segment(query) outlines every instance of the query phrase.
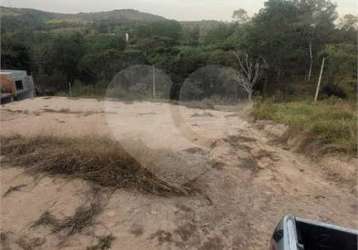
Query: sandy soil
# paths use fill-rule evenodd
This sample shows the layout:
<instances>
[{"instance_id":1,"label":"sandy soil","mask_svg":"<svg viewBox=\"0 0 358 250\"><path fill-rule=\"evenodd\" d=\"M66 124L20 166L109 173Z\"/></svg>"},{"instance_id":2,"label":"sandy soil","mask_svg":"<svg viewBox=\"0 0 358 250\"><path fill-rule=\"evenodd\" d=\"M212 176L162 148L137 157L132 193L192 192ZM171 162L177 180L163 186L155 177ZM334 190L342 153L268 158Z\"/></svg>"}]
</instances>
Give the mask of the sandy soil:
<instances>
[{"instance_id":1,"label":"sandy soil","mask_svg":"<svg viewBox=\"0 0 358 250\"><path fill-rule=\"evenodd\" d=\"M107 136L119 140L130 153L163 179L180 184L191 182L201 190L200 194L188 197L176 197L166 198L143 194L128 190L118 190L113 193L101 193L101 199L105 205L102 213L96 217L96 223L81 233L68 237L61 232L55 234L47 227L32 227L33 223L47 210L60 219L72 215L79 206L90 203L93 195L90 184L80 180L69 181L61 178L36 178L25 173L21 168L1 166L1 241L4 249L25 249L26 245L37 249L84 249L97 244L99 238L110 234L115 236L111 249L267 249L271 234L278 221L286 214L319 220L358 229L357 211L358 207L357 170L357 159L346 159L333 156L312 160L273 142L275 135L285 128L267 123L258 125L249 122L243 112L239 110L230 112L195 109L163 103L139 102L131 103L98 101L94 99L53 98L38 98L3 105L0 110L1 127L0 135L20 134L27 136L42 134L65 136ZM139 143L155 153L147 153L148 158L138 151ZM3 196L9 188L17 186L18 190Z\"/></svg>"}]
</instances>

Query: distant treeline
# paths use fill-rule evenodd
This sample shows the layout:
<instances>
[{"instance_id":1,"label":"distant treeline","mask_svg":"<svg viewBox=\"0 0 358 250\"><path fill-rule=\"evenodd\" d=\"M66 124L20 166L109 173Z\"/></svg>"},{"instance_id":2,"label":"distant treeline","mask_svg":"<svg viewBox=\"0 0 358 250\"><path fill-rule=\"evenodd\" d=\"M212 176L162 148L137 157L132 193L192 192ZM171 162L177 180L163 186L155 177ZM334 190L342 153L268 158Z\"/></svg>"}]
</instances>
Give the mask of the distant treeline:
<instances>
[{"instance_id":1,"label":"distant treeline","mask_svg":"<svg viewBox=\"0 0 358 250\"><path fill-rule=\"evenodd\" d=\"M233 51L243 52L253 59L262 59L265 67L255 88L256 95L285 97L310 94L318 77L322 58L327 57L323 80L323 87L328 95L340 95L340 97L354 97L356 93L357 61L357 17L353 15L338 17L335 4L328 0L268 0L265 5L255 16L249 17L245 11L241 9L234 11L233 22L202 21L198 22L179 22L131 10L116 11L104 13L69 15L49 13L32 10L2 8L1 23L1 67L11 69L27 69L34 77L41 93L54 93L68 90L68 82L89 86L104 86L112 80L116 74L132 65L152 65L169 75L171 81L170 98L177 98L185 80L196 71L208 65L217 65L235 69L239 68L238 62L235 58ZM229 92L220 90L220 85L229 84L215 74L200 74L204 77L190 82L202 98ZM130 37L127 43L126 34Z\"/></svg>"}]
</instances>

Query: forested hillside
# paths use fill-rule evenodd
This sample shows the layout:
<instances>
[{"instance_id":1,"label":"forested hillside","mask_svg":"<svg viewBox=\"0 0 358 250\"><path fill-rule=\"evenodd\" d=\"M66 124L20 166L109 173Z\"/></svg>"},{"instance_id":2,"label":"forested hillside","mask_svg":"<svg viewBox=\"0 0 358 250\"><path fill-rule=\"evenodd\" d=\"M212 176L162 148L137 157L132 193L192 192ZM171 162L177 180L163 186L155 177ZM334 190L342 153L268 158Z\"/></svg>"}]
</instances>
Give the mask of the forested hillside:
<instances>
[{"instance_id":1,"label":"forested hillside","mask_svg":"<svg viewBox=\"0 0 358 250\"><path fill-rule=\"evenodd\" d=\"M172 83L170 96L176 99L185 79L194 72L207 65L218 65L242 71L239 58L259 63L260 67L253 89L253 96L273 97L284 100L299 96L313 96L323 56L326 60L322 83L322 97L333 95L343 98L355 98L356 94L357 50L357 17L353 15L338 16L335 4L328 0L269 0L257 14L251 17L242 9L233 11L233 22L204 21L198 22L181 22L133 10L116 10L108 12L69 14L52 13L28 9L21 9L1 7L1 67L9 69L26 69L33 75L40 91L46 93L66 92L69 82L77 85L103 89L117 73L135 64L154 65L165 72L170 76ZM200 98L208 98L216 94L217 87L222 84L219 77L201 79L200 83L191 81ZM126 33L130 37L126 43Z\"/></svg>"}]
</instances>

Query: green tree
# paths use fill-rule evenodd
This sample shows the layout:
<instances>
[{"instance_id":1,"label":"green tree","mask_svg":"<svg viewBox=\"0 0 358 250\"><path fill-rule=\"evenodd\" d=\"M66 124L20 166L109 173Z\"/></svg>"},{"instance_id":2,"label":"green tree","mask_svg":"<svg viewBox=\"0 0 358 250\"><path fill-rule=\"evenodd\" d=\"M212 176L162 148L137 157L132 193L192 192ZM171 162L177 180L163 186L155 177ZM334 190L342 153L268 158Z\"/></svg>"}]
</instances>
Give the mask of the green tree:
<instances>
[{"instance_id":1,"label":"green tree","mask_svg":"<svg viewBox=\"0 0 358 250\"><path fill-rule=\"evenodd\" d=\"M232 17L234 20L236 22L240 24L248 22L250 18L249 17L246 10L243 9L239 9L234 11Z\"/></svg>"},{"instance_id":2,"label":"green tree","mask_svg":"<svg viewBox=\"0 0 358 250\"><path fill-rule=\"evenodd\" d=\"M31 71L31 65L30 50L23 41L18 39L19 38L15 36L10 34L1 34L1 68L6 69L15 69L26 70Z\"/></svg>"},{"instance_id":3,"label":"green tree","mask_svg":"<svg viewBox=\"0 0 358 250\"><path fill-rule=\"evenodd\" d=\"M234 26L226 23L218 23L218 24L211 28L204 37L203 42L206 45L223 45L224 43L227 39L234 31Z\"/></svg>"},{"instance_id":4,"label":"green tree","mask_svg":"<svg viewBox=\"0 0 358 250\"><path fill-rule=\"evenodd\" d=\"M250 33L246 36L247 40L243 41L242 47L244 51L248 51L249 55L262 56L266 61L270 67L271 71L275 72L277 81L280 81L283 76L287 74L295 68L298 62L302 61L302 50L301 37L295 25L299 20L299 14L298 10L292 1L280 0L270 0L265 3L265 8L260 10L259 14L254 18L252 24L247 31Z\"/></svg>"},{"instance_id":5,"label":"green tree","mask_svg":"<svg viewBox=\"0 0 358 250\"><path fill-rule=\"evenodd\" d=\"M85 52L84 45L83 37L78 33L72 34L62 34L55 37L51 42L45 49L43 56L44 56L43 60L45 63L44 67L46 72L50 74L55 70L61 72L66 78L67 83L64 83L65 89L69 82L73 82L79 75L79 71L78 66L81 59Z\"/></svg>"},{"instance_id":6,"label":"green tree","mask_svg":"<svg viewBox=\"0 0 358 250\"><path fill-rule=\"evenodd\" d=\"M337 17L336 8L335 4L328 0L294 0L294 2L299 11L299 23L296 24L301 31L302 36L306 44L307 52L306 54L309 62L308 65L307 75L307 79L310 80L312 75L314 60L317 56L320 50L324 48L325 44L329 43L330 37L333 32L335 28L334 23Z\"/></svg>"},{"instance_id":7,"label":"green tree","mask_svg":"<svg viewBox=\"0 0 358 250\"><path fill-rule=\"evenodd\" d=\"M185 45L193 46L197 46L199 44L200 34L200 28L197 26L193 26L195 27L190 27L183 29L182 42Z\"/></svg>"},{"instance_id":8,"label":"green tree","mask_svg":"<svg viewBox=\"0 0 358 250\"><path fill-rule=\"evenodd\" d=\"M177 21L167 20L165 21L159 21L148 24L143 24L136 28L134 34L137 39L146 39L156 37L163 37L168 38L175 42L176 43L178 43L180 38L181 38L182 33L182 29L181 25Z\"/></svg>"},{"instance_id":9,"label":"green tree","mask_svg":"<svg viewBox=\"0 0 358 250\"><path fill-rule=\"evenodd\" d=\"M339 27L342 29L347 31L352 30L358 31L358 16L356 15L351 14L347 14L340 20Z\"/></svg>"},{"instance_id":10,"label":"green tree","mask_svg":"<svg viewBox=\"0 0 358 250\"><path fill-rule=\"evenodd\" d=\"M124 50L126 45L124 38L114 34L97 34L86 37L84 40L87 52L96 52L105 50L109 49Z\"/></svg>"}]
</instances>

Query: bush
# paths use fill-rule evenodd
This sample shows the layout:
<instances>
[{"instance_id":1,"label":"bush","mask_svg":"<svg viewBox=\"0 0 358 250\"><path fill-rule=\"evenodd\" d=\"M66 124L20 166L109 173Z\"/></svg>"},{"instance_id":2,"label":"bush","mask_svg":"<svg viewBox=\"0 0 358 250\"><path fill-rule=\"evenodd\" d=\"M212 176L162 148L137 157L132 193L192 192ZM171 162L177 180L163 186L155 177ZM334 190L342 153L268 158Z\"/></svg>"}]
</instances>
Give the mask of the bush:
<instances>
[{"instance_id":1,"label":"bush","mask_svg":"<svg viewBox=\"0 0 358 250\"><path fill-rule=\"evenodd\" d=\"M321 94L327 95L328 97L335 96L344 99L348 96L347 95L343 89L337 85L333 84L328 84L324 85L321 92L323 93Z\"/></svg>"}]
</instances>

